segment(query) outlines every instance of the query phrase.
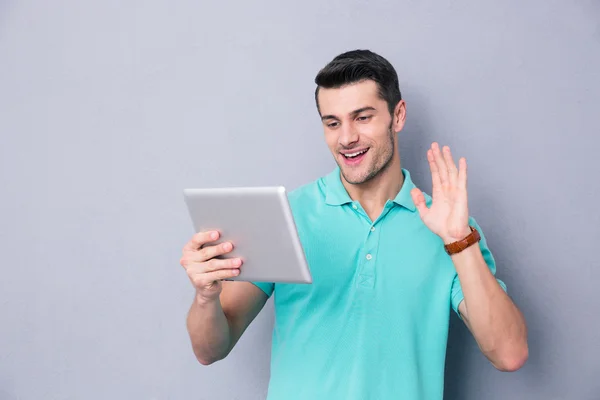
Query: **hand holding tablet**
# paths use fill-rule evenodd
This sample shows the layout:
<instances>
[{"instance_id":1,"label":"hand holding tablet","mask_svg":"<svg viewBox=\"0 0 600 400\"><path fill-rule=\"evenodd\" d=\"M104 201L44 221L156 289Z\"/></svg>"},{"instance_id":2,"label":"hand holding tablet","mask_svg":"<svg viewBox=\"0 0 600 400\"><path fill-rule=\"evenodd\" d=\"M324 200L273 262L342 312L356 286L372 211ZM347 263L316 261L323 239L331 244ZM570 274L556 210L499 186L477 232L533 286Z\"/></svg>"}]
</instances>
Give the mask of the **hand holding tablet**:
<instances>
[{"instance_id":1,"label":"hand holding tablet","mask_svg":"<svg viewBox=\"0 0 600 400\"><path fill-rule=\"evenodd\" d=\"M217 231L208 231L206 232L198 232L192 238L184 247L180 264L186 269L188 276L196 290L200 293L205 300L215 300L219 295L221 291L221 280L228 280L239 275L242 262L240 258L235 258L223 259L222 256L230 252L234 248L230 242L226 242L216 245L213 243L221 237Z\"/></svg>"},{"instance_id":2,"label":"hand holding tablet","mask_svg":"<svg viewBox=\"0 0 600 400\"><path fill-rule=\"evenodd\" d=\"M184 196L196 234L184 248L184 256L180 262L187 268L194 264L191 278L195 286L216 285L215 292L220 292L219 281L224 279L231 280L282 283L312 283L312 279L298 235L284 187L255 187L253 188L229 188L185 189Z\"/></svg>"}]
</instances>

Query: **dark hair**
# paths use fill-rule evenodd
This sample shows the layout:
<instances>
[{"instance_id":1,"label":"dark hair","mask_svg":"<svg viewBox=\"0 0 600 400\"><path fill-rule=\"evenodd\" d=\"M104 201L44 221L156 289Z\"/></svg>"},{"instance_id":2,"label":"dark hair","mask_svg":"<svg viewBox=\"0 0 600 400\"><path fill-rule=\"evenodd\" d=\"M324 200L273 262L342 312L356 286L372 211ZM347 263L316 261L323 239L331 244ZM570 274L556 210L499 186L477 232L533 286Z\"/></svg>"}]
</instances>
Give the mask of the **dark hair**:
<instances>
[{"instance_id":1,"label":"dark hair","mask_svg":"<svg viewBox=\"0 0 600 400\"><path fill-rule=\"evenodd\" d=\"M317 107L320 113L318 101L318 95L320 87L327 88L338 88L349 84L356 83L366 80L371 80L375 81L379 89L379 96L387 102L389 111L393 115L395 107L402 100L397 73L391 63L383 57L369 50L353 50L341 54L337 56L322 69L320 70L315 79L317 86L315 93L315 99Z\"/></svg>"}]
</instances>

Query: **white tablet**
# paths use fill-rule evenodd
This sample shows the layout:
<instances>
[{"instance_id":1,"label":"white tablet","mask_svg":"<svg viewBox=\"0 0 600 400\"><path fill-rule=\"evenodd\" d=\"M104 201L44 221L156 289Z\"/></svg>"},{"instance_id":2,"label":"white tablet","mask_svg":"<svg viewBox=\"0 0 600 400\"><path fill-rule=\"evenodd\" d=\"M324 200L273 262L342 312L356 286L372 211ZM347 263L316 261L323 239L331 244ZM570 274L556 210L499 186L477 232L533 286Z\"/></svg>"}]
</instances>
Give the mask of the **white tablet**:
<instances>
[{"instance_id":1,"label":"white tablet","mask_svg":"<svg viewBox=\"0 0 600 400\"><path fill-rule=\"evenodd\" d=\"M239 275L230 280L284 283L312 283L312 277L298 235L285 188L281 186L272 187L249 187L184 189L185 201L196 232L212 230L218 230L221 234L217 243L228 241L233 243L234 249L222 258L240 257L243 261Z\"/></svg>"}]
</instances>

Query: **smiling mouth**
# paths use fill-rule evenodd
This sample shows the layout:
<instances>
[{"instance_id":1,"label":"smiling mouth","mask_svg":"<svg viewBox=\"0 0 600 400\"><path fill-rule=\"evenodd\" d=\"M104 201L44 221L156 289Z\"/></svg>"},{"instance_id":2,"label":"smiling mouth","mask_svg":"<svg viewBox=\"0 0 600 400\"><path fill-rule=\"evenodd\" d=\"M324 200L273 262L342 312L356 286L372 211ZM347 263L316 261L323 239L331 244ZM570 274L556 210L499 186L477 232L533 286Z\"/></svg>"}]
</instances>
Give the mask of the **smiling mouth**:
<instances>
[{"instance_id":1,"label":"smiling mouth","mask_svg":"<svg viewBox=\"0 0 600 400\"><path fill-rule=\"evenodd\" d=\"M343 156L348 159L353 159L360 156L364 154L368 151L368 148L363 150L351 153L345 153L347 154L342 153Z\"/></svg>"}]
</instances>

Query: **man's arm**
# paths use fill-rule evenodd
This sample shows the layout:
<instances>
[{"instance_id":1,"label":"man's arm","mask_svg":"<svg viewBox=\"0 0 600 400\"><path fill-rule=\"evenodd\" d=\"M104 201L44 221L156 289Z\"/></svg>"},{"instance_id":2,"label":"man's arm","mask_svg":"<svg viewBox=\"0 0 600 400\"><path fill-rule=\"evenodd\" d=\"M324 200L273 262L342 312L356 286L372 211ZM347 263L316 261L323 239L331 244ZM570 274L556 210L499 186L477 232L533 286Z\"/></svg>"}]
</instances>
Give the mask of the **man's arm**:
<instances>
[{"instance_id":1,"label":"man's arm","mask_svg":"<svg viewBox=\"0 0 600 400\"><path fill-rule=\"evenodd\" d=\"M199 362L204 365L209 365L226 357L231 351L243 333L262 309L268 298L264 292L252 283L245 282L222 281L223 288L219 298L214 300L206 300L199 296L195 297L188 314L187 327L194 353Z\"/></svg>"},{"instance_id":2,"label":"man's arm","mask_svg":"<svg viewBox=\"0 0 600 400\"><path fill-rule=\"evenodd\" d=\"M528 357L527 334L524 318L495 278L484 258L480 246L473 245L452 257L460 284L456 289L461 289L464 299L458 307L458 311L473 334L481 350L496 368L505 371L513 371L520 368ZM422 191L417 188L411 190L412 199L425 225L447 244L464 239L470 232L467 187L467 163L464 157L460 157L458 168L454 161L449 146L441 148L435 141L427 152L432 178L432 200L429 205ZM461 299L453 296L453 306Z\"/></svg>"},{"instance_id":3,"label":"man's arm","mask_svg":"<svg viewBox=\"0 0 600 400\"><path fill-rule=\"evenodd\" d=\"M187 316L187 327L194 353L200 363L207 365L226 357L235 345L244 331L263 307L268 297L264 291L251 282L226 281L239 275L242 262L240 257L218 258L233 251L233 244L229 242L214 244L220 237L220 231L205 231L194 234L183 248L180 262L195 289L195 297Z\"/></svg>"},{"instance_id":4,"label":"man's arm","mask_svg":"<svg viewBox=\"0 0 600 400\"><path fill-rule=\"evenodd\" d=\"M496 368L502 371L515 371L522 367L528 358L527 329L524 317L520 311L500 285L490 270L482 254L479 246L473 245L461 252L451 256L455 266L464 296L464 300L459 303L458 310L462 319L475 338L482 352Z\"/></svg>"}]
</instances>

